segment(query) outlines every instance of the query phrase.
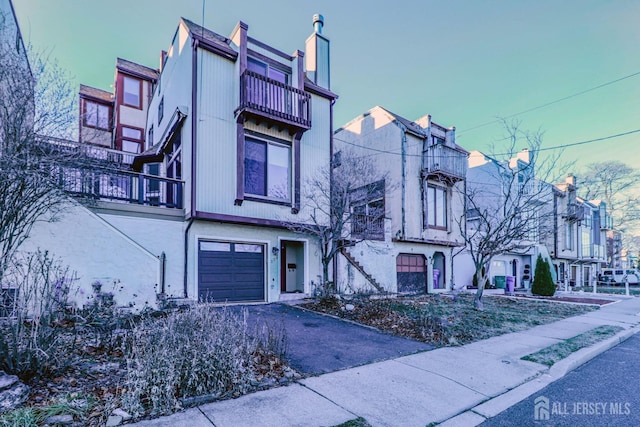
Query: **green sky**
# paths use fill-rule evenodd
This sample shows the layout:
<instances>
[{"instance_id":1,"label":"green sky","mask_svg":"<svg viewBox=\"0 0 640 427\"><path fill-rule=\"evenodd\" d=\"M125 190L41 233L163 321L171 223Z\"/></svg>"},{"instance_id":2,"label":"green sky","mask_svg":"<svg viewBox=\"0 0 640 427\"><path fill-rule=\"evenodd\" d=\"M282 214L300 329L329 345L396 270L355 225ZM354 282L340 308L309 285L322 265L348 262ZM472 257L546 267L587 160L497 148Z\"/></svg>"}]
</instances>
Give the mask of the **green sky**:
<instances>
[{"instance_id":1,"label":"green sky","mask_svg":"<svg viewBox=\"0 0 640 427\"><path fill-rule=\"evenodd\" d=\"M495 124L471 129L498 117L517 113L640 71L640 1L634 0L501 0L393 1L363 0L247 0L240 2L205 1L199 0L13 0L24 37L36 47L47 49L79 82L109 90L113 80L115 57L122 57L156 68L160 50L169 46L180 15L227 36L239 19L248 24L250 35L288 52L304 48L304 41L312 30L311 15L319 11L325 18L325 33L332 41L332 89L341 96L336 106L336 127L378 104L412 120L429 113L438 124L457 127L459 145L490 152L490 144L502 136L501 128ZM640 129L640 75L520 116L525 128L545 130L545 146L556 146ZM640 166L640 133L566 150L564 156L584 165L590 161L617 159L636 167Z\"/></svg>"}]
</instances>

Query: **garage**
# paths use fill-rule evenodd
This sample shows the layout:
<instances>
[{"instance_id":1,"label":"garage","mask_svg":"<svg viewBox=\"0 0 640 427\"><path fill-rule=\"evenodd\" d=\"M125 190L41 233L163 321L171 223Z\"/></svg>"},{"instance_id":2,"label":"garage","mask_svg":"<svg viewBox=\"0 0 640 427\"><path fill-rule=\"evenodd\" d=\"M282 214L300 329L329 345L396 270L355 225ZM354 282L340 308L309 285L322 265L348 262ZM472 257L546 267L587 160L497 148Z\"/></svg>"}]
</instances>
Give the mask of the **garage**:
<instances>
[{"instance_id":1,"label":"garage","mask_svg":"<svg viewBox=\"0 0 640 427\"><path fill-rule=\"evenodd\" d=\"M201 301L228 302L248 302L265 300L265 274L264 245L258 244L230 242L199 241L198 256L198 296Z\"/></svg>"}]
</instances>

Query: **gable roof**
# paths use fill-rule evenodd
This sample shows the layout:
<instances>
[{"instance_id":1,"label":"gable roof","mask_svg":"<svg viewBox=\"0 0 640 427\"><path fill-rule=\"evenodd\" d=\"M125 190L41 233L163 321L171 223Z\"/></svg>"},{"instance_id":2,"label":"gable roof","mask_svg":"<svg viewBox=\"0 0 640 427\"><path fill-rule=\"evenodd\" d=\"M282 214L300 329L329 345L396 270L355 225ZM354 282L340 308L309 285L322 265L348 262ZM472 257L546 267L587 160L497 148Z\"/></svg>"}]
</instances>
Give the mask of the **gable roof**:
<instances>
[{"instance_id":1,"label":"gable roof","mask_svg":"<svg viewBox=\"0 0 640 427\"><path fill-rule=\"evenodd\" d=\"M127 73L149 80L155 81L158 79L159 73L158 71L151 68L121 58L117 58L116 65L116 69L123 72Z\"/></svg>"},{"instance_id":2,"label":"gable roof","mask_svg":"<svg viewBox=\"0 0 640 427\"><path fill-rule=\"evenodd\" d=\"M390 111L380 106L377 106L373 109L377 108L385 112L395 120L401 123L409 132L413 133L419 137L424 138L428 135L423 128L416 123Z\"/></svg>"},{"instance_id":3,"label":"gable roof","mask_svg":"<svg viewBox=\"0 0 640 427\"><path fill-rule=\"evenodd\" d=\"M94 100L103 102L108 103L113 103L113 96L111 92L81 84L79 93L81 97L94 99Z\"/></svg>"},{"instance_id":4,"label":"gable roof","mask_svg":"<svg viewBox=\"0 0 640 427\"><path fill-rule=\"evenodd\" d=\"M204 44L215 52L234 60L237 58L238 53L230 46L231 40L226 37L216 33L193 22L185 18L181 18L181 22L185 25L193 38Z\"/></svg>"}]
</instances>

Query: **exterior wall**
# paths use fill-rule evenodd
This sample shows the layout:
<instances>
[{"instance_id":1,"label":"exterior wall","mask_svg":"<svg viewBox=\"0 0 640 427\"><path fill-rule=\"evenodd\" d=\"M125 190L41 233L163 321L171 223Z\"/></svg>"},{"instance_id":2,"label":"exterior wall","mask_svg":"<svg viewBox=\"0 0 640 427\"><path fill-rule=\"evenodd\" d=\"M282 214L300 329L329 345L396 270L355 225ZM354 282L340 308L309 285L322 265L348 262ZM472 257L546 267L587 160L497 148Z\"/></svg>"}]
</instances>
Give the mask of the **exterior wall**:
<instances>
[{"instance_id":1,"label":"exterior wall","mask_svg":"<svg viewBox=\"0 0 640 427\"><path fill-rule=\"evenodd\" d=\"M312 281L318 283L322 273L322 267L319 257L314 254L319 253L320 248L316 240L282 229L231 224L226 224L214 222L196 220L189 231L188 280L188 298L197 298L198 293L197 272L198 240L228 241L232 242L253 243L265 245L266 267L266 290L265 294L268 302L278 301L280 297L280 253L274 254L273 248L280 248L280 240L291 240L304 242L305 246L304 251L304 294L310 294L314 291Z\"/></svg>"},{"instance_id":2,"label":"exterior wall","mask_svg":"<svg viewBox=\"0 0 640 427\"><path fill-rule=\"evenodd\" d=\"M454 286L454 275L451 248L426 244L416 244L404 242L388 242L368 241L359 243L349 249L350 254L358 261L365 271L369 274L388 292L398 292L397 269L396 265L398 254L424 255L427 267L427 289L429 293L451 290ZM337 285L339 290L346 293L374 292L375 290L365 277L343 256L338 255L338 272ZM436 252L442 252L445 257L445 289L433 289L433 257Z\"/></svg>"},{"instance_id":3,"label":"exterior wall","mask_svg":"<svg viewBox=\"0 0 640 427\"><path fill-rule=\"evenodd\" d=\"M102 291L113 291L116 303L120 306L131 306L137 311L148 305L154 307L156 303L156 288L159 281L159 262L158 258L85 207L74 205L60 215L59 220L51 223L41 222L36 224L20 250L24 251L47 250L78 274L78 292L70 292L80 306L87 302L87 298L93 295L91 284L99 280L103 285Z\"/></svg>"},{"instance_id":4,"label":"exterior wall","mask_svg":"<svg viewBox=\"0 0 640 427\"><path fill-rule=\"evenodd\" d=\"M130 214L99 213L101 218L133 240L148 252L159 258L163 252L165 256L165 264L164 291L167 296L182 297L184 293L184 234L187 223L179 219L157 219L146 216L134 216ZM160 284L157 290L158 293L162 291Z\"/></svg>"},{"instance_id":5,"label":"exterior wall","mask_svg":"<svg viewBox=\"0 0 640 427\"><path fill-rule=\"evenodd\" d=\"M151 93L151 83L142 79L139 77L133 77L142 81L142 97L141 102L142 108L140 109L126 105L120 104L118 106L117 118L120 125L126 125L145 129L147 118L147 112ZM122 75L126 75L126 73L118 72L117 80Z\"/></svg>"},{"instance_id":6,"label":"exterior wall","mask_svg":"<svg viewBox=\"0 0 640 427\"><path fill-rule=\"evenodd\" d=\"M80 140L84 143L92 144L100 146L107 148L112 148L112 132L107 130L102 130L94 128L83 126L81 123L80 130ZM80 119L82 124L82 117L81 119Z\"/></svg>"}]
</instances>

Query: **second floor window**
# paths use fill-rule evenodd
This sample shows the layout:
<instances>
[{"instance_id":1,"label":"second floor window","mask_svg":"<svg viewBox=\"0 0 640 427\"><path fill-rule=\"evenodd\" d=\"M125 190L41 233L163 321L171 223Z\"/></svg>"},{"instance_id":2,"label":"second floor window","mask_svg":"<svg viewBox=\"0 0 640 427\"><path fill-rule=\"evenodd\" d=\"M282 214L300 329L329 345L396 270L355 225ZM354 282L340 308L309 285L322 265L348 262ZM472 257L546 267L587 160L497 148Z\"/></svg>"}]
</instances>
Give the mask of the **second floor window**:
<instances>
[{"instance_id":1,"label":"second floor window","mask_svg":"<svg viewBox=\"0 0 640 427\"><path fill-rule=\"evenodd\" d=\"M142 98L142 81L138 79L131 77L127 76L123 76L123 104L129 106L137 108L142 108L141 102Z\"/></svg>"},{"instance_id":2,"label":"second floor window","mask_svg":"<svg viewBox=\"0 0 640 427\"><path fill-rule=\"evenodd\" d=\"M291 147L287 145L253 138L245 137L245 193L249 195L258 196L279 201L290 201L291 173Z\"/></svg>"},{"instance_id":3,"label":"second floor window","mask_svg":"<svg viewBox=\"0 0 640 427\"><path fill-rule=\"evenodd\" d=\"M106 105L87 100L84 101L85 108L84 121L83 121L85 126L92 127L103 130L109 130L110 118L110 107Z\"/></svg>"},{"instance_id":4,"label":"second floor window","mask_svg":"<svg viewBox=\"0 0 640 427\"><path fill-rule=\"evenodd\" d=\"M351 232L354 237L358 237L375 240L384 240L385 200L385 181L381 180L354 190L349 194L352 212L351 223Z\"/></svg>"},{"instance_id":5,"label":"second floor window","mask_svg":"<svg viewBox=\"0 0 640 427\"><path fill-rule=\"evenodd\" d=\"M428 228L447 229L448 222L447 219L447 188L433 185L427 185L426 210L427 224Z\"/></svg>"},{"instance_id":6,"label":"second floor window","mask_svg":"<svg viewBox=\"0 0 640 427\"><path fill-rule=\"evenodd\" d=\"M158 105L158 125L162 121L164 113L164 97L162 97Z\"/></svg>"}]
</instances>

